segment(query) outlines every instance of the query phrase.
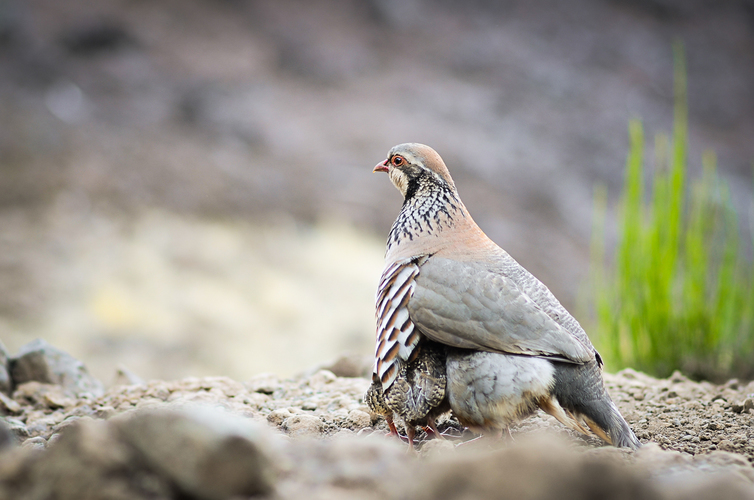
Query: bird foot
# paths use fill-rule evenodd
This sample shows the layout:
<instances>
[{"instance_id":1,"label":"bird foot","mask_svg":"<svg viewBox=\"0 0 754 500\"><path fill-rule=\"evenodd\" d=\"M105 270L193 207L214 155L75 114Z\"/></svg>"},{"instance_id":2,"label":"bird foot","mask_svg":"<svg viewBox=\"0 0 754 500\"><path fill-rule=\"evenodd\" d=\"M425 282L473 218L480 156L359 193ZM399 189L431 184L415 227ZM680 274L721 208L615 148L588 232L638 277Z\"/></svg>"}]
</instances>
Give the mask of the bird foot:
<instances>
[{"instance_id":1,"label":"bird foot","mask_svg":"<svg viewBox=\"0 0 754 500\"><path fill-rule=\"evenodd\" d=\"M387 422L390 430L389 431L385 436L395 436L399 438L400 439L401 438L393 421L392 420L388 420Z\"/></svg>"}]
</instances>

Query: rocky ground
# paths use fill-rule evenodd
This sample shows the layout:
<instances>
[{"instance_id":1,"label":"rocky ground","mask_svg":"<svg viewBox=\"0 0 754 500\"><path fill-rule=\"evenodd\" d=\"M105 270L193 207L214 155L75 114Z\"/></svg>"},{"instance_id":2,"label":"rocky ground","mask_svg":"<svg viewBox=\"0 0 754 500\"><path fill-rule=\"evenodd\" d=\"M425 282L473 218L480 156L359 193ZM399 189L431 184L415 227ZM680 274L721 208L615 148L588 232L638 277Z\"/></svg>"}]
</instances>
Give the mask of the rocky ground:
<instances>
[{"instance_id":1,"label":"rocky ground","mask_svg":"<svg viewBox=\"0 0 754 500\"><path fill-rule=\"evenodd\" d=\"M678 374L662 381L631 370L605 376L611 395L645 446L635 453L603 446L598 440L581 438L541 412L513 429L513 442L468 441L473 436L460 430L452 417L441 422L446 439L421 439L417 453L409 453L406 444L385 436L386 424L370 412L361 399L368 385L364 360L348 358L287 380L263 373L243 383L223 377L190 378L174 381L141 381L124 372L119 385L104 390L80 362L40 340L5 360L6 371L0 370L0 385L11 394L0 393L2 447L0 453L0 499L131 499L214 499L259 497L273 499L318 498L474 498L495 496L509 498L754 498L753 435L754 383L746 384L733 380L724 385L694 382Z\"/></svg>"}]
</instances>

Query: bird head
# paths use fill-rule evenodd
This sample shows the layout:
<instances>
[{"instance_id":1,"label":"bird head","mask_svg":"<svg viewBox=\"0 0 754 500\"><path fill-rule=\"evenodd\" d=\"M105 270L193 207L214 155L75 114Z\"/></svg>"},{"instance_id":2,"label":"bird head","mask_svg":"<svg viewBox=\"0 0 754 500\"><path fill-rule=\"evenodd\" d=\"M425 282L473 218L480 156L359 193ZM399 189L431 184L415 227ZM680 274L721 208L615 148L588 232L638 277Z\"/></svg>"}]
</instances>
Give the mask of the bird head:
<instances>
[{"instance_id":1,"label":"bird head","mask_svg":"<svg viewBox=\"0 0 754 500\"><path fill-rule=\"evenodd\" d=\"M393 147L390 151L386 160L377 164L372 172L386 172L392 182L405 198L409 198L411 194L416 192L422 180L431 180L448 186L451 190L455 192L455 185L442 159L437 152L428 146L417 143L405 143Z\"/></svg>"}]
</instances>

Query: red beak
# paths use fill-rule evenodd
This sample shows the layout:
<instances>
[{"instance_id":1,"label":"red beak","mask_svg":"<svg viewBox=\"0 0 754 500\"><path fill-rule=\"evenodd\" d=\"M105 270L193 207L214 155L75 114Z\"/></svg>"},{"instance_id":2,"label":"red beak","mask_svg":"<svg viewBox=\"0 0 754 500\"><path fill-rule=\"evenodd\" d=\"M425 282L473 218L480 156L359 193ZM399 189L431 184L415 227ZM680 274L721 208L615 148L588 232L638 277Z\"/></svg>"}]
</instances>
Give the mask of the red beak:
<instances>
[{"instance_id":1,"label":"red beak","mask_svg":"<svg viewBox=\"0 0 754 500\"><path fill-rule=\"evenodd\" d=\"M388 158L383 162L379 163L374 167L373 172L383 172L387 173L389 170L388 166L389 162Z\"/></svg>"}]
</instances>

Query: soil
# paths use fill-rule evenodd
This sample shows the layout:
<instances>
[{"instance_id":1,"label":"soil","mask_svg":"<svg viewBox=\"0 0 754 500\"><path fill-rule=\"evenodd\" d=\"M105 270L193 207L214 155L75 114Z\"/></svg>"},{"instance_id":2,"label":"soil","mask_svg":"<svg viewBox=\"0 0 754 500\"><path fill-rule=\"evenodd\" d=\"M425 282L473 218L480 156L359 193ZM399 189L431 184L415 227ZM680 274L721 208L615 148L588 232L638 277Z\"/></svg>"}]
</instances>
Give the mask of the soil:
<instances>
[{"instance_id":1,"label":"soil","mask_svg":"<svg viewBox=\"0 0 754 500\"><path fill-rule=\"evenodd\" d=\"M636 452L611 448L597 439L576 434L541 412L512 428L513 441L474 440L450 416L439 423L446 439L431 439L421 433L417 447L419 454L408 453L406 444L386 435L386 423L368 410L361 398L369 384L367 377L341 377L326 369L320 369L285 380L271 374L260 374L243 383L224 377L190 378L174 381L154 381L114 386L98 399L87 395L76 399L59 386L29 382L17 387L12 398L0 399L7 420L23 451L53 449L70 428L102 420L117 422L130 415L161 408L192 408L199 403L271 428L273 436L285 443L274 455L279 464L286 464L275 487L279 498L326 498L335 489L354 498L374 498L376 492L391 498L404 498L408 490L430 499L430 480L439 464L453 463L454 474L487 456L515 460L518 452L538 463L560 453L587 468L592 461L614 469L621 478L633 478L665 499L685 489L689 479L709 478L709 490L720 493L718 481L721 473L733 474L736 491L754 495L754 413L754 382L745 384L734 379L723 385L694 382L677 373L667 379L657 379L629 369L604 375L610 394L644 446ZM423 467L432 464L426 488L417 493L415 480L408 485L401 479L411 467ZM0 453L0 484L22 484L9 472L20 468L7 465L23 455L6 453ZM336 372L352 375L366 367L363 359L345 358L329 367ZM388 487L379 481L386 468L397 467L395 483ZM476 481L469 488L483 490L494 485ZM346 481L343 475L356 474Z\"/></svg>"}]
</instances>

